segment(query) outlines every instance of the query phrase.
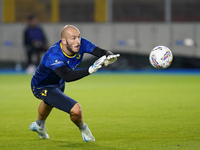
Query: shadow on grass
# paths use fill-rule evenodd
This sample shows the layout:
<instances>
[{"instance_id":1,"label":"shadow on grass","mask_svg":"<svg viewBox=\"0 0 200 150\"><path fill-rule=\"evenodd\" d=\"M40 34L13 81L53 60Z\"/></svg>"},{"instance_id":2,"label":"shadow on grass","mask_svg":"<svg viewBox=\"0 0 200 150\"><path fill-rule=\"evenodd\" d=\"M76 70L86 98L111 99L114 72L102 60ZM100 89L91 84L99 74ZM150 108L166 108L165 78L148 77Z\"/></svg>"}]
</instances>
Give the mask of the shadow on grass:
<instances>
[{"instance_id":1,"label":"shadow on grass","mask_svg":"<svg viewBox=\"0 0 200 150\"><path fill-rule=\"evenodd\" d=\"M69 141L71 142L67 141L66 142L62 141L55 141L53 142L57 142L61 143L59 144L58 145L63 148L76 149L80 150L82 149L86 150L84 149L91 150L89 149L94 150L121 150L118 148L114 147L110 145L106 145L102 143L92 142L73 142Z\"/></svg>"}]
</instances>

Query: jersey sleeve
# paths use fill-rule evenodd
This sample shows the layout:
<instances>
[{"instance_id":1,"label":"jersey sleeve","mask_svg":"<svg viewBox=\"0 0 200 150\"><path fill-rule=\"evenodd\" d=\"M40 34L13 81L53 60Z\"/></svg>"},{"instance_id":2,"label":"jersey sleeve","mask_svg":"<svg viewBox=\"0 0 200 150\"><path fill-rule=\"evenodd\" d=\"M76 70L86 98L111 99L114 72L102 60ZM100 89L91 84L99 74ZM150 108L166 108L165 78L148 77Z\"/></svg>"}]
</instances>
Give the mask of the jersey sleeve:
<instances>
[{"instance_id":1,"label":"jersey sleeve","mask_svg":"<svg viewBox=\"0 0 200 150\"><path fill-rule=\"evenodd\" d=\"M86 76L90 75L90 73L88 71L89 68L86 68L81 70L77 70L75 71L70 69L66 66L61 66L63 67L56 68L54 72L61 78L65 81L68 82L75 81L80 79Z\"/></svg>"},{"instance_id":2,"label":"jersey sleeve","mask_svg":"<svg viewBox=\"0 0 200 150\"><path fill-rule=\"evenodd\" d=\"M58 54L51 54L49 55L45 57L44 56L43 64L48 68L52 69L54 72L55 69L65 65L62 57Z\"/></svg>"},{"instance_id":3,"label":"jersey sleeve","mask_svg":"<svg viewBox=\"0 0 200 150\"><path fill-rule=\"evenodd\" d=\"M83 49L85 54L86 53L91 53L94 49L94 48L98 47L97 46L86 39L85 38L81 38L81 46Z\"/></svg>"}]
</instances>

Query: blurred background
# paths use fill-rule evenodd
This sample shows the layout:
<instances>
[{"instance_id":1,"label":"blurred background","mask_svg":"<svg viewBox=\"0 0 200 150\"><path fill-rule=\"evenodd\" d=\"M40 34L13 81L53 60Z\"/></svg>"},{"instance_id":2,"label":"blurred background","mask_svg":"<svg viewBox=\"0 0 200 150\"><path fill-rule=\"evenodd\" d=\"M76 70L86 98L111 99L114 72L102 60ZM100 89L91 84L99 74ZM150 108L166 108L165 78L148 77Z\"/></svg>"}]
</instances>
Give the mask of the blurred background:
<instances>
[{"instance_id":1,"label":"blurred background","mask_svg":"<svg viewBox=\"0 0 200 150\"><path fill-rule=\"evenodd\" d=\"M155 46L164 45L170 48L174 56L173 63L169 68L176 69L200 69L200 10L200 0L153 0L149 1L145 0L0 0L0 70L13 69L19 71L27 69L27 60L26 47L24 44L24 33L27 26L27 18L31 15L36 16L40 27L42 28L46 38L47 45L50 46L60 40L60 30L67 24L71 24L76 26L81 31L81 36L86 38L98 46L104 49L109 50L115 53L119 53L122 55L117 62L105 69L118 70L151 69L153 69L149 62L148 56L150 52ZM95 59L91 55L86 55L81 66L79 67L84 67L92 64ZM35 64L37 57L33 55L33 64Z\"/></svg>"}]
</instances>

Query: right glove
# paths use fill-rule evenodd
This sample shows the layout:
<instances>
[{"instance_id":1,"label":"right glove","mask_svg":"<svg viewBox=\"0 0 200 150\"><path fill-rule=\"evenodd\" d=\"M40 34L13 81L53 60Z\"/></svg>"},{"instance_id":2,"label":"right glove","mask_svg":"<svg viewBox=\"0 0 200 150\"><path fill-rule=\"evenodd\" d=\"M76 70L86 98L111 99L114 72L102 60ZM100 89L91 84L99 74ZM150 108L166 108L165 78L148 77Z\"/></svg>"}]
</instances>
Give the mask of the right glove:
<instances>
[{"instance_id":1,"label":"right glove","mask_svg":"<svg viewBox=\"0 0 200 150\"><path fill-rule=\"evenodd\" d=\"M102 67L102 63L103 65L106 59L106 56L105 55L99 58L99 59L95 61L93 65L89 67L89 70L88 70L90 74L94 73L99 69Z\"/></svg>"},{"instance_id":2,"label":"right glove","mask_svg":"<svg viewBox=\"0 0 200 150\"><path fill-rule=\"evenodd\" d=\"M111 54L113 55L108 55L104 63L105 66L109 66L107 65L114 63L120 55L121 54L115 54L117 55Z\"/></svg>"}]
</instances>

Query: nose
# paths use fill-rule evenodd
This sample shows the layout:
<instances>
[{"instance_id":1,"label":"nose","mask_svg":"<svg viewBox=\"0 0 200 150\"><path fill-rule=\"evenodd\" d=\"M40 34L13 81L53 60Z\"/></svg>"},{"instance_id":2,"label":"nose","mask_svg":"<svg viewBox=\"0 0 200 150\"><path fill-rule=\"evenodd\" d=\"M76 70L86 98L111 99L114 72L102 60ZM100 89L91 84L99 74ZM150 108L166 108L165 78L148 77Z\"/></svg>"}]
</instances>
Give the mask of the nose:
<instances>
[{"instance_id":1,"label":"nose","mask_svg":"<svg viewBox=\"0 0 200 150\"><path fill-rule=\"evenodd\" d=\"M79 38L77 38L76 43L79 44L80 44L81 39Z\"/></svg>"}]
</instances>

